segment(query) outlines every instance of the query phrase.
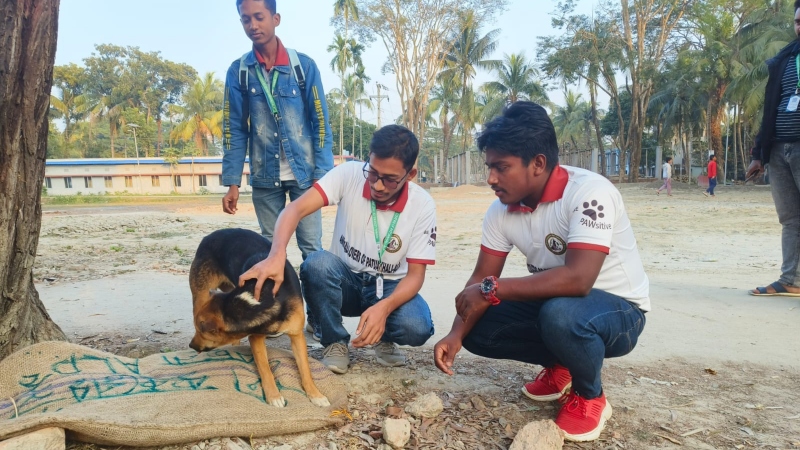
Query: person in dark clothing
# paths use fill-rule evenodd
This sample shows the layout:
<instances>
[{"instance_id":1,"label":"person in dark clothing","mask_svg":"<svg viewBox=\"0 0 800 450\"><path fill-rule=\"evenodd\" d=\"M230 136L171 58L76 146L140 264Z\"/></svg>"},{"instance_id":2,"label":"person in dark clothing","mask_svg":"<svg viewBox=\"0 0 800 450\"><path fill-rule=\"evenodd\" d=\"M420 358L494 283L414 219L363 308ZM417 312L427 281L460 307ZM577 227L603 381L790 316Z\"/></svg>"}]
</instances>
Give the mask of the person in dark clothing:
<instances>
[{"instance_id":1,"label":"person in dark clothing","mask_svg":"<svg viewBox=\"0 0 800 450\"><path fill-rule=\"evenodd\" d=\"M757 176L768 164L772 193L782 230L782 262L780 279L772 284L750 291L750 295L765 296L789 296L800 297L800 0L794 0L794 29L798 38L785 47L773 58L767 61L769 76L765 94L765 103L762 124L752 152L752 161L747 172L747 178Z\"/></svg>"}]
</instances>

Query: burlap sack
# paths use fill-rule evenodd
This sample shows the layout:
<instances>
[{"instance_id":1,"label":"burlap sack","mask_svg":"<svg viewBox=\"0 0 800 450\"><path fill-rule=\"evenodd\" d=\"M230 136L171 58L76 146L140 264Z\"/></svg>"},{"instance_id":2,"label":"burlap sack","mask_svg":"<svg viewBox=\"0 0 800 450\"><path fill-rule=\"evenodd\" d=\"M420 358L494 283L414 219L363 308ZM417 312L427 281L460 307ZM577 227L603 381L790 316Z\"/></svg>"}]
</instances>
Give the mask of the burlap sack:
<instances>
[{"instance_id":1,"label":"burlap sack","mask_svg":"<svg viewBox=\"0 0 800 450\"><path fill-rule=\"evenodd\" d=\"M0 362L0 440L45 427L65 427L69 439L108 445L152 446L190 442L215 437L258 437L308 431L337 423L340 419L332 416L332 412L346 404L346 390L331 372L314 359L310 360L312 374L319 389L330 400L331 408L320 408L311 404L301 387L296 365L291 351L269 348L269 361L278 386L288 404L284 409L267 406L250 348L246 346L227 347L200 354L191 350L155 355L140 359L130 359L64 342L46 342L22 349Z\"/></svg>"}]
</instances>

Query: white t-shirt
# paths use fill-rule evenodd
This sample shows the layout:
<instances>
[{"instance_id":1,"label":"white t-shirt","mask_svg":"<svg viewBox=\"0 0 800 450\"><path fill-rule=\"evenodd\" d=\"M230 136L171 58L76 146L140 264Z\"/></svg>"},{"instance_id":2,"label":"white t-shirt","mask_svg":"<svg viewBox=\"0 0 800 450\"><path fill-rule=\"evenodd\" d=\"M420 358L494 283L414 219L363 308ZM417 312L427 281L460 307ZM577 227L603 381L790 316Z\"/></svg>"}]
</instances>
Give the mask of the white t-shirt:
<instances>
[{"instance_id":1,"label":"white t-shirt","mask_svg":"<svg viewBox=\"0 0 800 450\"><path fill-rule=\"evenodd\" d=\"M665 162L662 167L662 177L665 179L671 178L672 174L672 167L669 163Z\"/></svg>"},{"instance_id":2,"label":"white t-shirt","mask_svg":"<svg viewBox=\"0 0 800 450\"><path fill-rule=\"evenodd\" d=\"M553 172L546 186L541 202L535 210L521 204L505 206L498 199L488 209L483 224L482 251L500 257L506 257L515 246L526 256L529 273L535 273L565 265L566 249L581 249L601 251L607 254L600 272L593 287L621 297L635 304L643 311L650 311L649 280L645 273L631 225L619 191L604 177L583 169L560 165Z\"/></svg>"},{"instance_id":3,"label":"white t-shirt","mask_svg":"<svg viewBox=\"0 0 800 450\"><path fill-rule=\"evenodd\" d=\"M431 265L435 264L436 224L436 214L434 201L426 191L412 182L406 182L396 202L386 207L378 206L377 212L381 244L389 228L395 212L400 213L391 241L385 250L379 269L378 262L378 253L371 213L371 197L368 183L363 175L361 162L348 162L335 167L313 186L323 197L326 205L338 205L332 242L329 251L342 259L353 272L376 275L380 272L388 280L398 280L408 274L408 263Z\"/></svg>"}]
</instances>

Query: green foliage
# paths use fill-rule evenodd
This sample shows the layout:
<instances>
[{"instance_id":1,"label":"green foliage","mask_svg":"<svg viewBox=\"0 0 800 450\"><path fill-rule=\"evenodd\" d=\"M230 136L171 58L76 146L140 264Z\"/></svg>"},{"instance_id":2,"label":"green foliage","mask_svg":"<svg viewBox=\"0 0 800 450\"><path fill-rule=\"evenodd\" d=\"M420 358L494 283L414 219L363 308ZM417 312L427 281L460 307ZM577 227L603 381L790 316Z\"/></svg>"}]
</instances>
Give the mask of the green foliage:
<instances>
[{"instance_id":1,"label":"green foliage","mask_svg":"<svg viewBox=\"0 0 800 450\"><path fill-rule=\"evenodd\" d=\"M164 60L158 52L144 52L136 47L124 47L107 44L95 45L95 51L84 60L84 66L72 64L54 67L54 82L50 113L51 119L60 119L64 125L61 140L50 137L48 155L66 158L95 157L117 157L119 152L133 154L133 142L124 142L130 130L125 124L134 123L140 126L137 132L141 157L159 155L164 141L164 131L169 132L171 127L163 123L170 105L177 105L192 80L198 76L191 66Z\"/></svg>"}]
</instances>

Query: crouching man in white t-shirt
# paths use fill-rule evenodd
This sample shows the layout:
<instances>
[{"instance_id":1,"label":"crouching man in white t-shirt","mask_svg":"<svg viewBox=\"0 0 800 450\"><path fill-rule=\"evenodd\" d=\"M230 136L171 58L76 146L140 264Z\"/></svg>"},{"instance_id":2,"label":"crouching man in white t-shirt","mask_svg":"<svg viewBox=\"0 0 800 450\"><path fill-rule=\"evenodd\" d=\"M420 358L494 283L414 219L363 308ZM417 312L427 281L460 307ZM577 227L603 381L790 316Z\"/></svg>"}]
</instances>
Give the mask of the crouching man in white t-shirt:
<instances>
[{"instance_id":1,"label":"crouching man in white t-shirt","mask_svg":"<svg viewBox=\"0 0 800 450\"><path fill-rule=\"evenodd\" d=\"M402 126L390 125L375 131L371 143L368 163L350 162L337 166L316 183L312 189L286 207L277 220L270 255L241 276L240 281L257 278L256 294L267 278L275 281L275 293L282 282L287 245L300 220L325 206L338 205L332 241L329 251L311 252L299 269L303 293L311 312L318 321L323 347L323 364L336 373L346 373L349 363L348 343L351 337L342 324L342 316L360 317L352 345L357 348L373 345L377 360L381 365L398 366L405 364L405 356L396 345L422 346L434 333L430 309L419 293L425 277L426 267L435 263L436 222L434 201L426 191L408 180L416 175L415 163L419 152L418 141L412 132Z\"/></svg>"},{"instance_id":2,"label":"crouching man in white t-shirt","mask_svg":"<svg viewBox=\"0 0 800 450\"><path fill-rule=\"evenodd\" d=\"M472 353L493 359L508 359L545 366L537 378L521 388L524 395L536 401L562 400L563 405L554 421L571 441L592 441L599 436L612 411L602 389L601 374L604 358L624 356L633 349L645 324L644 313L650 309L649 285L620 193L606 178L586 170L559 165L556 133L543 107L529 102L517 102L508 107L501 116L487 123L477 142L480 151L484 152L489 172L487 180L498 198L489 208L484 219L481 250L474 271L465 288L456 298L457 315L449 335L435 345L435 364L445 373L452 374L452 363L462 345ZM517 278L500 278L507 256L515 246L527 257L528 276Z\"/></svg>"}]
</instances>

